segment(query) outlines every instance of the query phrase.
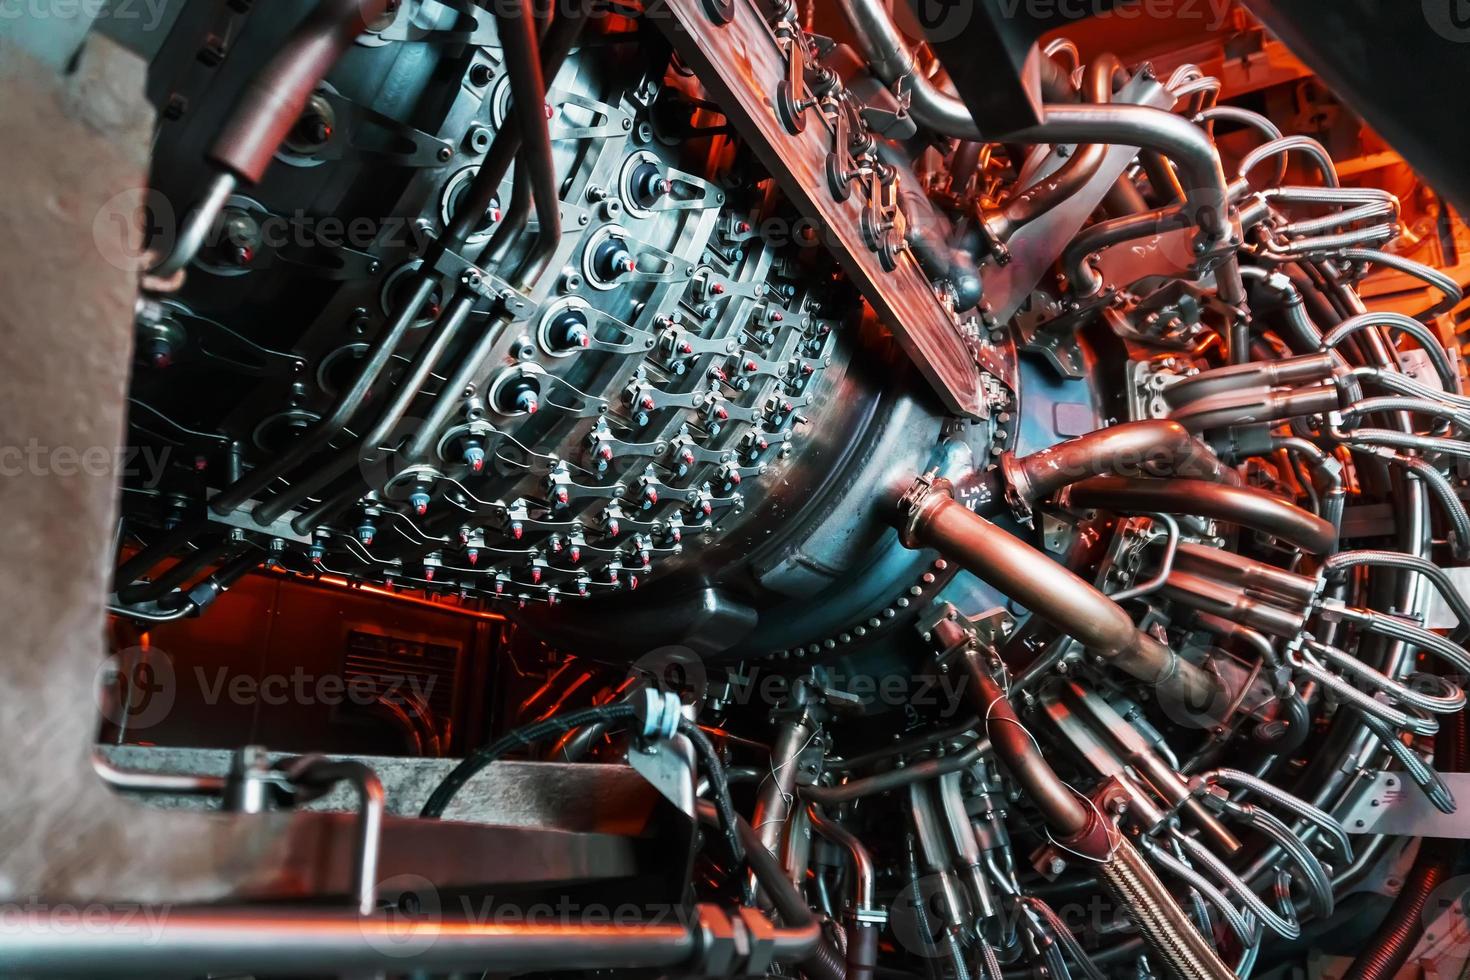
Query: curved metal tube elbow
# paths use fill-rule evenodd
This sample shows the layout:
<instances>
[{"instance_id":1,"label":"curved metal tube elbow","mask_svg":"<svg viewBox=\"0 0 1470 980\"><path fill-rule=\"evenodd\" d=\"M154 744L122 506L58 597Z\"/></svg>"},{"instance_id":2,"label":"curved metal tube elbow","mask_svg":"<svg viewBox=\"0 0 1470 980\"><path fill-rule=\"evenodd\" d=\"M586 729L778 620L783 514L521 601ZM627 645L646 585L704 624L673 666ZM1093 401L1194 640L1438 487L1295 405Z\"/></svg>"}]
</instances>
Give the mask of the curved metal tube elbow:
<instances>
[{"instance_id":1,"label":"curved metal tube elbow","mask_svg":"<svg viewBox=\"0 0 1470 980\"><path fill-rule=\"evenodd\" d=\"M1018 458L1006 453L1000 460L1008 485L1008 497L1028 508L1046 499L1068 485L1093 476L1147 473L1157 476L1184 476L1238 484L1239 476L1219 460L1215 453L1176 421L1151 419L1113 425Z\"/></svg>"},{"instance_id":2,"label":"curved metal tube elbow","mask_svg":"<svg viewBox=\"0 0 1470 980\"><path fill-rule=\"evenodd\" d=\"M918 123L941 134L969 141L979 141L983 138L967 107L959 97L940 91L929 78L919 72L906 43L884 6L877 0L838 0L838 5L853 30L857 44L879 78L891 85L900 85L910 98L909 112Z\"/></svg>"},{"instance_id":3,"label":"curved metal tube elbow","mask_svg":"<svg viewBox=\"0 0 1470 980\"><path fill-rule=\"evenodd\" d=\"M1104 282L1089 265L1089 257L1110 246L1186 227L1191 224L1182 207L1178 204L1098 222L1081 231L1064 249L1061 259L1062 269L1074 293L1080 296L1093 296L1102 290Z\"/></svg>"},{"instance_id":4,"label":"curved metal tube elbow","mask_svg":"<svg viewBox=\"0 0 1470 980\"><path fill-rule=\"evenodd\" d=\"M954 500L949 482L941 479L928 486L921 480L902 502L901 541L910 548L928 547L939 551L1041 618L1130 675L1158 689L1159 695L1197 715L1209 716L1225 708L1229 700L1215 677L1183 658L1155 638L1137 628L1127 610L1067 568ZM1154 483L1196 483L1215 487L1202 481L1132 481Z\"/></svg>"},{"instance_id":5,"label":"curved metal tube elbow","mask_svg":"<svg viewBox=\"0 0 1470 980\"><path fill-rule=\"evenodd\" d=\"M1004 242L1019 228L1046 213L1082 189L1098 171L1106 158L1107 146L1102 143L1083 143L1076 146L1071 157L1055 171L1039 179L1010 198L988 219L993 237ZM1109 52L1095 58L1088 66L1082 90L1084 100L1096 104L1111 103L1115 83L1128 80L1127 73L1118 58Z\"/></svg>"},{"instance_id":6,"label":"curved metal tube elbow","mask_svg":"<svg viewBox=\"0 0 1470 980\"><path fill-rule=\"evenodd\" d=\"M1328 554L1336 548L1337 534L1331 523L1287 501L1253 488L1228 486L1195 479L1158 480L1103 476L1076 483L1068 490L1068 503L1077 508L1093 508L1121 513L1167 513L1173 515L1195 515L1256 530L1319 556Z\"/></svg>"},{"instance_id":7,"label":"curved metal tube elbow","mask_svg":"<svg viewBox=\"0 0 1470 980\"><path fill-rule=\"evenodd\" d=\"M1097 813L1056 774L1017 716L1007 696L973 651L965 651L964 661L971 683L968 689L972 695L972 706L984 720L993 748L1026 794L1039 808L1048 827L1065 839L1078 840L1088 837L1098 821Z\"/></svg>"},{"instance_id":8,"label":"curved metal tube elbow","mask_svg":"<svg viewBox=\"0 0 1470 980\"><path fill-rule=\"evenodd\" d=\"M1008 135L1006 140L1041 143L1096 142L1158 150L1179 165L1185 181L1185 207L1188 220L1212 238L1225 237L1229 231L1229 189L1217 150L1205 131L1184 118L1164 110L1147 106L1110 104L1106 105L1048 105L1043 123Z\"/></svg>"}]
</instances>

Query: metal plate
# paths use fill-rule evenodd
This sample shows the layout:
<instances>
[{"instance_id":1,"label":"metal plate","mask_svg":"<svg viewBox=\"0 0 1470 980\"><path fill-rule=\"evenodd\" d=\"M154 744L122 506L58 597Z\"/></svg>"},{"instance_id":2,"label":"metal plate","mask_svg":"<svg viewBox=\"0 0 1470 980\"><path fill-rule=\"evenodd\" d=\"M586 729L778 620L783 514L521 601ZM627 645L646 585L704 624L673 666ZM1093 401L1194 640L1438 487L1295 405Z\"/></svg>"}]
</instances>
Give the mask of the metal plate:
<instances>
[{"instance_id":1,"label":"metal plate","mask_svg":"<svg viewBox=\"0 0 1470 980\"><path fill-rule=\"evenodd\" d=\"M1418 788L1408 783L1401 772L1384 772L1380 771L1365 780L1355 795L1355 801L1343 812L1335 814L1349 833L1470 840L1470 821L1465 820L1463 813L1446 814L1436 809ZM1440 776L1454 798L1460 802L1470 798L1470 773L1442 772Z\"/></svg>"},{"instance_id":2,"label":"metal plate","mask_svg":"<svg viewBox=\"0 0 1470 980\"><path fill-rule=\"evenodd\" d=\"M800 211L836 241L835 256L949 410L976 418L985 418L986 408L974 354L910 253L900 252L893 272L884 269L859 232L866 203L859 192L838 203L827 190L826 160L832 145L832 131L819 110L807 110L803 130L793 136L781 125L773 97L786 72L785 57L767 22L748 0L735 0L730 21L722 26L707 15L701 0L660 0L646 15L662 28L686 64L690 66Z\"/></svg>"}]
</instances>

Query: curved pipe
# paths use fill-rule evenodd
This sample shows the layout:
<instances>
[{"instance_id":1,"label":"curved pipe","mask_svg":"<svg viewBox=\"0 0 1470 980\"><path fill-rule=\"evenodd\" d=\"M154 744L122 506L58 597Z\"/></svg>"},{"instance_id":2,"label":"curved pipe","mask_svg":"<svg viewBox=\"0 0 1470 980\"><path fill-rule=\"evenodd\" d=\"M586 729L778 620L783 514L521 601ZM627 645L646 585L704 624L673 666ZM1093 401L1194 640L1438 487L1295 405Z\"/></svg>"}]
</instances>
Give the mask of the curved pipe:
<instances>
[{"instance_id":1,"label":"curved pipe","mask_svg":"<svg viewBox=\"0 0 1470 980\"><path fill-rule=\"evenodd\" d=\"M1018 458L1009 452L1001 457L1001 468L1008 484L1007 495L1028 509L1070 484L1097 475L1145 472L1160 476L1186 476L1229 483L1239 483L1238 475L1218 459L1213 451L1172 420L1150 419L1113 425Z\"/></svg>"},{"instance_id":2,"label":"curved pipe","mask_svg":"<svg viewBox=\"0 0 1470 980\"><path fill-rule=\"evenodd\" d=\"M1061 167L1018 192L985 218L989 232L997 241L1004 242L1019 228L1047 212L1080 190L1092 179L1104 162L1108 147L1101 143L1077 144L1069 158ZM1127 73L1115 55L1108 53L1098 56L1089 64L1083 86L1083 98L1091 103L1102 104L1111 102L1115 84L1121 79L1126 82Z\"/></svg>"},{"instance_id":3,"label":"curved pipe","mask_svg":"<svg viewBox=\"0 0 1470 980\"><path fill-rule=\"evenodd\" d=\"M1145 105L1047 105L1044 122L1008 135L1008 141L1042 143L1098 142L1159 150L1179 166L1185 186L1185 206L1188 219L1212 239L1229 235L1229 189L1216 147L1202 128L1170 112Z\"/></svg>"},{"instance_id":4,"label":"curved pipe","mask_svg":"<svg viewBox=\"0 0 1470 980\"><path fill-rule=\"evenodd\" d=\"M1101 822L1097 813L1083 798L1060 778L1042 754L1038 745L1019 719L1005 693L975 652L966 646L961 654L971 684L966 687L973 707L981 717L995 751L1028 798L1040 809L1047 825L1069 845L1082 842L1093 835ZM1108 835L1104 829L1100 858L1108 853ZM955 624L949 623L955 633L961 632Z\"/></svg>"},{"instance_id":5,"label":"curved pipe","mask_svg":"<svg viewBox=\"0 0 1470 980\"><path fill-rule=\"evenodd\" d=\"M853 861L855 910L871 910L876 908L874 902L876 871L871 856L859 839L838 822L827 818L817 803L810 803L808 807L808 814L813 828L822 836L845 849Z\"/></svg>"},{"instance_id":6,"label":"curved pipe","mask_svg":"<svg viewBox=\"0 0 1470 980\"><path fill-rule=\"evenodd\" d=\"M1162 153L1178 165L1185 179L1184 197L1191 221L1212 237L1223 237L1229 232L1227 183L1215 144L1200 127L1168 111L1137 105L1047 105L1042 123L1005 136L1007 142L1044 143L1094 143L1133 146ZM963 140L984 139L962 100L939 90L918 70L913 58L886 9L879 0L837 0L863 51L878 76L888 83L901 85L911 96L910 112L918 122L938 132Z\"/></svg>"},{"instance_id":7,"label":"curved pipe","mask_svg":"<svg viewBox=\"0 0 1470 980\"><path fill-rule=\"evenodd\" d=\"M1168 698L1192 712L1210 716L1224 709L1229 700L1216 678L1183 658L1152 636L1139 630L1126 610L1069 569L955 501L949 482L941 479L930 485L920 480L903 500L900 536L906 547L935 549L1066 634L1073 637L1123 671L1157 688L1160 698ZM1167 483L1199 483L1203 481L1133 481Z\"/></svg>"},{"instance_id":8,"label":"curved pipe","mask_svg":"<svg viewBox=\"0 0 1470 980\"><path fill-rule=\"evenodd\" d=\"M1061 255L1061 268L1073 292L1079 295L1096 295L1103 290L1103 277L1093 270L1088 260L1105 248L1138 238L1146 238L1179 228L1189 228L1189 218L1176 203L1147 212L1110 218L1090 225L1069 242Z\"/></svg>"},{"instance_id":9,"label":"curved pipe","mask_svg":"<svg viewBox=\"0 0 1470 980\"><path fill-rule=\"evenodd\" d=\"M1081 231L1064 249L1061 259L1062 268L1073 291L1080 296L1094 296L1103 289L1104 281L1090 266L1089 258L1107 247L1129 241L1187 227L1190 223L1182 208L1177 204L1098 222Z\"/></svg>"},{"instance_id":10,"label":"curved pipe","mask_svg":"<svg viewBox=\"0 0 1470 980\"><path fill-rule=\"evenodd\" d=\"M918 123L939 133L968 141L980 141L984 139L965 104L956 96L941 91L929 78L919 71L906 43L887 11L879 0L837 0L838 5L853 30L856 42L877 75L886 83L899 86L910 98L909 112Z\"/></svg>"},{"instance_id":11,"label":"curved pipe","mask_svg":"<svg viewBox=\"0 0 1470 980\"><path fill-rule=\"evenodd\" d=\"M1326 555L1336 548L1337 533L1331 524L1293 504L1253 488L1225 486L1194 479L1153 480L1117 477L1096 477L1071 486L1068 492L1070 505L1080 508L1093 508L1122 513L1166 513L1174 515L1195 515L1245 527L1279 538L1314 555Z\"/></svg>"},{"instance_id":12,"label":"curved pipe","mask_svg":"<svg viewBox=\"0 0 1470 980\"><path fill-rule=\"evenodd\" d=\"M1446 353L1444 346L1430 327L1410 317L1389 311L1374 311L1355 315L1345 320L1328 332L1321 342L1322 350L1328 350L1335 347L1351 335L1372 327L1379 326L1391 331L1406 333L1413 337L1433 365L1446 391L1455 395L1461 395L1459 375Z\"/></svg>"}]
</instances>

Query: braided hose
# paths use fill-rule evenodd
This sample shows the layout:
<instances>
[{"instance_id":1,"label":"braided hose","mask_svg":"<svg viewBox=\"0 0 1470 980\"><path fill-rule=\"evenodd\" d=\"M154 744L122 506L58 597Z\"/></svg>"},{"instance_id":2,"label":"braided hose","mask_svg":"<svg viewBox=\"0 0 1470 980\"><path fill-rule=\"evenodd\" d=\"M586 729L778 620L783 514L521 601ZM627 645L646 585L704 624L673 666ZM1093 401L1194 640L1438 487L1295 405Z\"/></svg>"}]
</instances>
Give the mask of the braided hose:
<instances>
[{"instance_id":1,"label":"braided hose","mask_svg":"<svg viewBox=\"0 0 1470 980\"><path fill-rule=\"evenodd\" d=\"M1192 925L1185 914L1138 852L1126 839L1119 838L1112 856L1099 865L1099 879L1120 907L1137 926L1145 944L1166 975L1184 980L1236 980L1236 975L1220 958L1213 947Z\"/></svg>"}]
</instances>

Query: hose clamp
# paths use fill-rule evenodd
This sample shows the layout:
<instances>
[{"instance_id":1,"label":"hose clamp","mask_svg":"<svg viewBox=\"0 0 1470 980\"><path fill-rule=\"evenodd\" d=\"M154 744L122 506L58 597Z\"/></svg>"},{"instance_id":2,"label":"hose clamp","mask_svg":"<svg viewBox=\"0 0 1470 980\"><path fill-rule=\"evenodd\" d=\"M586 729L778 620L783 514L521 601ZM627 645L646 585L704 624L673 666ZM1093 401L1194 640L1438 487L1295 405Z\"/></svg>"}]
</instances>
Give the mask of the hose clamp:
<instances>
[{"instance_id":1,"label":"hose clamp","mask_svg":"<svg viewBox=\"0 0 1470 980\"><path fill-rule=\"evenodd\" d=\"M938 497L952 497L952 486L949 480L937 477L937 469L916 477L913 482L904 492L898 501L899 519L898 529L900 539L904 546L913 549L923 547L918 539L918 531L930 507Z\"/></svg>"},{"instance_id":2,"label":"hose clamp","mask_svg":"<svg viewBox=\"0 0 1470 980\"><path fill-rule=\"evenodd\" d=\"M676 734L682 715L682 702L677 694L648 687L643 689L641 698L636 704L636 715L642 723L641 738L653 740L669 740Z\"/></svg>"}]
</instances>

